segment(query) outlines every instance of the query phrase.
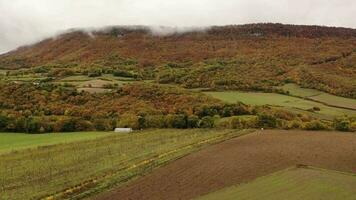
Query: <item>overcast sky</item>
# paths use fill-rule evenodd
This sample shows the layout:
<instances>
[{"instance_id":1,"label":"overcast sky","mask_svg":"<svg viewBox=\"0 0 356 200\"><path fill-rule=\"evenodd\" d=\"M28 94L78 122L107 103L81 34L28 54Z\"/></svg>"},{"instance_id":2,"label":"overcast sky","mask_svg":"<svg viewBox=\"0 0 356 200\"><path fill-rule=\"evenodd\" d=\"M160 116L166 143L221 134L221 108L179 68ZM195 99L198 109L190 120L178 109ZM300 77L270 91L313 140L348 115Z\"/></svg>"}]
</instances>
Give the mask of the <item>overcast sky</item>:
<instances>
[{"instance_id":1,"label":"overcast sky","mask_svg":"<svg viewBox=\"0 0 356 200\"><path fill-rule=\"evenodd\" d=\"M98 27L110 25L138 25L191 26L201 26L269 22L300 24L309 24L350 27L356 28L356 0L0 0L0 54L22 45L32 43L70 28L85 27Z\"/></svg>"}]
</instances>

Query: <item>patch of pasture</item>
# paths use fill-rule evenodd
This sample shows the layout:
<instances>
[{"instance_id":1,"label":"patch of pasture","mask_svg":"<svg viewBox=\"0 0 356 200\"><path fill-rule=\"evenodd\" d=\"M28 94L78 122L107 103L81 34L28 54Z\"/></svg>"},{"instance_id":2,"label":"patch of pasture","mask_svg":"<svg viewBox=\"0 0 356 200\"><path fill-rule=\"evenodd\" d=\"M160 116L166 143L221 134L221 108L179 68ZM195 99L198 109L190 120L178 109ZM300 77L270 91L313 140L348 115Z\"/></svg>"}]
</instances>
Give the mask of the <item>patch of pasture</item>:
<instances>
[{"instance_id":1,"label":"patch of pasture","mask_svg":"<svg viewBox=\"0 0 356 200\"><path fill-rule=\"evenodd\" d=\"M223 101L230 103L242 102L246 104L255 105L268 105L275 106L284 107L288 109L297 109L307 111L316 107L320 108L320 111L315 111L315 113L320 114L325 116L329 116L333 117L347 115L352 116L356 116L356 111L328 106L324 105L324 104L304 99L280 94L273 93L251 92L246 92L230 91L228 92L205 92L205 93Z\"/></svg>"},{"instance_id":2,"label":"patch of pasture","mask_svg":"<svg viewBox=\"0 0 356 200\"><path fill-rule=\"evenodd\" d=\"M356 199L356 174L350 174L327 170L308 167L304 168L293 168L285 170L263 177L258 178L254 181L243 185L239 185L223 189L219 191L209 194L197 199L200 200L213 200L217 199L232 200L246 199L253 200L286 200L284 199L295 200L299 199L308 200L320 199L327 200L352 200Z\"/></svg>"},{"instance_id":3,"label":"patch of pasture","mask_svg":"<svg viewBox=\"0 0 356 200\"><path fill-rule=\"evenodd\" d=\"M305 88L301 88L299 85L291 83L292 84L286 84L278 88L285 90L283 91L288 91L291 95L296 96L303 97L307 97L319 95L323 93L323 92L318 90Z\"/></svg>"},{"instance_id":4,"label":"patch of pasture","mask_svg":"<svg viewBox=\"0 0 356 200\"><path fill-rule=\"evenodd\" d=\"M85 87L102 88L106 85L110 84L114 84L115 83L111 81L107 81L99 79L94 79L96 80L91 80L82 82L78 84L78 87Z\"/></svg>"},{"instance_id":5,"label":"patch of pasture","mask_svg":"<svg viewBox=\"0 0 356 200\"><path fill-rule=\"evenodd\" d=\"M76 89L80 92L83 91L88 92L93 94L96 93L104 93L112 91L110 90L112 89L98 88L92 88L86 87L88 88L80 88Z\"/></svg>"},{"instance_id":6,"label":"patch of pasture","mask_svg":"<svg viewBox=\"0 0 356 200\"><path fill-rule=\"evenodd\" d=\"M291 95L306 98L320 102L332 106L347 108L348 108L356 110L356 99L347 98L343 97L337 96L320 91L313 89L301 88L299 85L295 84L287 84L279 88L289 92Z\"/></svg>"},{"instance_id":7,"label":"patch of pasture","mask_svg":"<svg viewBox=\"0 0 356 200\"><path fill-rule=\"evenodd\" d=\"M83 75L76 75L74 76L69 76L64 78L59 81L64 82L73 82L82 81L86 81L93 80L94 78Z\"/></svg>"},{"instance_id":8,"label":"patch of pasture","mask_svg":"<svg viewBox=\"0 0 356 200\"><path fill-rule=\"evenodd\" d=\"M23 76L10 76L6 77L6 80L9 81L16 81L27 82L31 82L38 81L46 79L46 77L42 77L31 75L25 75Z\"/></svg>"},{"instance_id":9,"label":"patch of pasture","mask_svg":"<svg viewBox=\"0 0 356 200\"><path fill-rule=\"evenodd\" d=\"M112 135L115 133L107 132L82 132L78 133L61 133L39 134L35 134L13 133L0 133L0 154L8 153L12 151L17 151L28 148L35 148L41 146L55 145L55 144L75 142L86 140L96 139L98 138Z\"/></svg>"},{"instance_id":10,"label":"patch of pasture","mask_svg":"<svg viewBox=\"0 0 356 200\"><path fill-rule=\"evenodd\" d=\"M341 97L325 93L322 93L322 94L315 96L309 97L310 99L328 104L329 105L348 108L356 110L356 99L353 99Z\"/></svg>"},{"instance_id":11,"label":"patch of pasture","mask_svg":"<svg viewBox=\"0 0 356 200\"><path fill-rule=\"evenodd\" d=\"M125 77L115 76L111 74L103 74L100 78L104 80L120 81L125 81L130 82L128 81L133 81L136 79L129 77Z\"/></svg>"},{"instance_id":12,"label":"patch of pasture","mask_svg":"<svg viewBox=\"0 0 356 200\"><path fill-rule=\"evenodd\" d=\"M105 88L106 85L115 85L122 86L130 83L135 82L132 78L120 77L116 77L110 74L105 74L99 77L88 77L83 75L71 76L62 79L58 81L55 81L55 83L60 84L66 84L71 85L75 87L80 91L86 91L92 93L103 93L108 92L111 90Z\"/></svg>"}]
</instances>

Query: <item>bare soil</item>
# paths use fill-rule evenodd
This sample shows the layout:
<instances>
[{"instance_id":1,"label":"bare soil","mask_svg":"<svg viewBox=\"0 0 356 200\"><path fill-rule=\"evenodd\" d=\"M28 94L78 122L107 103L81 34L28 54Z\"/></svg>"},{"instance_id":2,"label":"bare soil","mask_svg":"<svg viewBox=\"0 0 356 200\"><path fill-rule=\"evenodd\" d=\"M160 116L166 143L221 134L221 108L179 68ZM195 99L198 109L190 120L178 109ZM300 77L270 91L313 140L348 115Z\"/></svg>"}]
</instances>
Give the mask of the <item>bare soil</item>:
<instances>
[{"instance_id":1,"label":"bare soil","mask_svg":"<svg viewBox=\"0 0 356 200\"><path fill-rule=\"evenodd\" d=\"M271 130L269 131L261 131L234 139L212 146L155 170L150 174L134 181L123 187L117 188L112 191L97 197L97 199L118 200L140 200L161 199L163 200L190 199L230 186L248 182L258 177L262 176L293 166L301 164L334 170L356 173L356 133L324 132L286 131Z\"/></svg>"}]
</instances>

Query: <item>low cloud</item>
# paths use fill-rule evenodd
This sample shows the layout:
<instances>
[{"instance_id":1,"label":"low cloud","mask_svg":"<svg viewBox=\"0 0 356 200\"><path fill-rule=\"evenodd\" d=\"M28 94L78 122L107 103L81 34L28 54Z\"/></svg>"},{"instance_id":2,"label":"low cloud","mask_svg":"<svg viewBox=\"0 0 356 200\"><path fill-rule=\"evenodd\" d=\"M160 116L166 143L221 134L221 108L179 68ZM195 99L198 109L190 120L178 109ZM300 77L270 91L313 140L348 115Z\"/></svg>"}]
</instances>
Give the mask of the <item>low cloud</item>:
<instances>
[{"instance_id":1,"label":"low cloud","mask_svg":"<svg viewBox=\"0 0 356 200\"><path fill-rule=\"evenodd\" d=\"M248 23L271 22L297 24L339 26L356 28L356 0L301 0L297 1L291 0L184 0L177 1L155 0L67 0L0 0L0 11L1 15L0 26L0 54L20 46L35 42L54 35L59 32L72 28L89 27L101 27L117 25L150 25L152 33L162 35L188 31L197 29L196 27L206 27L212 25L243 24Z\"/></svg>"}]
</instances>

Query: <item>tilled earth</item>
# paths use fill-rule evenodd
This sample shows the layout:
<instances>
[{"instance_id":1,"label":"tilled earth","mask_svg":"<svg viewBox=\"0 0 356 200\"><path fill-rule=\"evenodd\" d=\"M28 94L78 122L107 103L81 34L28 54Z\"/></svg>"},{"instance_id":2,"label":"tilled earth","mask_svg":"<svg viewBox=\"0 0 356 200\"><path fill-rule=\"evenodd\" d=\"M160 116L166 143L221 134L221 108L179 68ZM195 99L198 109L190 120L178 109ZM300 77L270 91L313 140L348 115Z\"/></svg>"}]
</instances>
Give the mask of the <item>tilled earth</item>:
<instances>
[{"instance_id":1,"label":"tilled earth","mask_svg":"<svg viewBox=\"0 0 356 200\"><path fill-rule=\"evenodd\" d=\"M190 199L230 186L241 183L246 183L258 177L262 176L293 166L301 164L328 169L356 173L356 134L352 133L326 132L285 131L272 130L270 131L261 131L234 139L212 146L155 170L150 174L134 181L125 186L115 189L96 198L100 200L151 200L163 200Z\"/></svg>"}]
</instances>

